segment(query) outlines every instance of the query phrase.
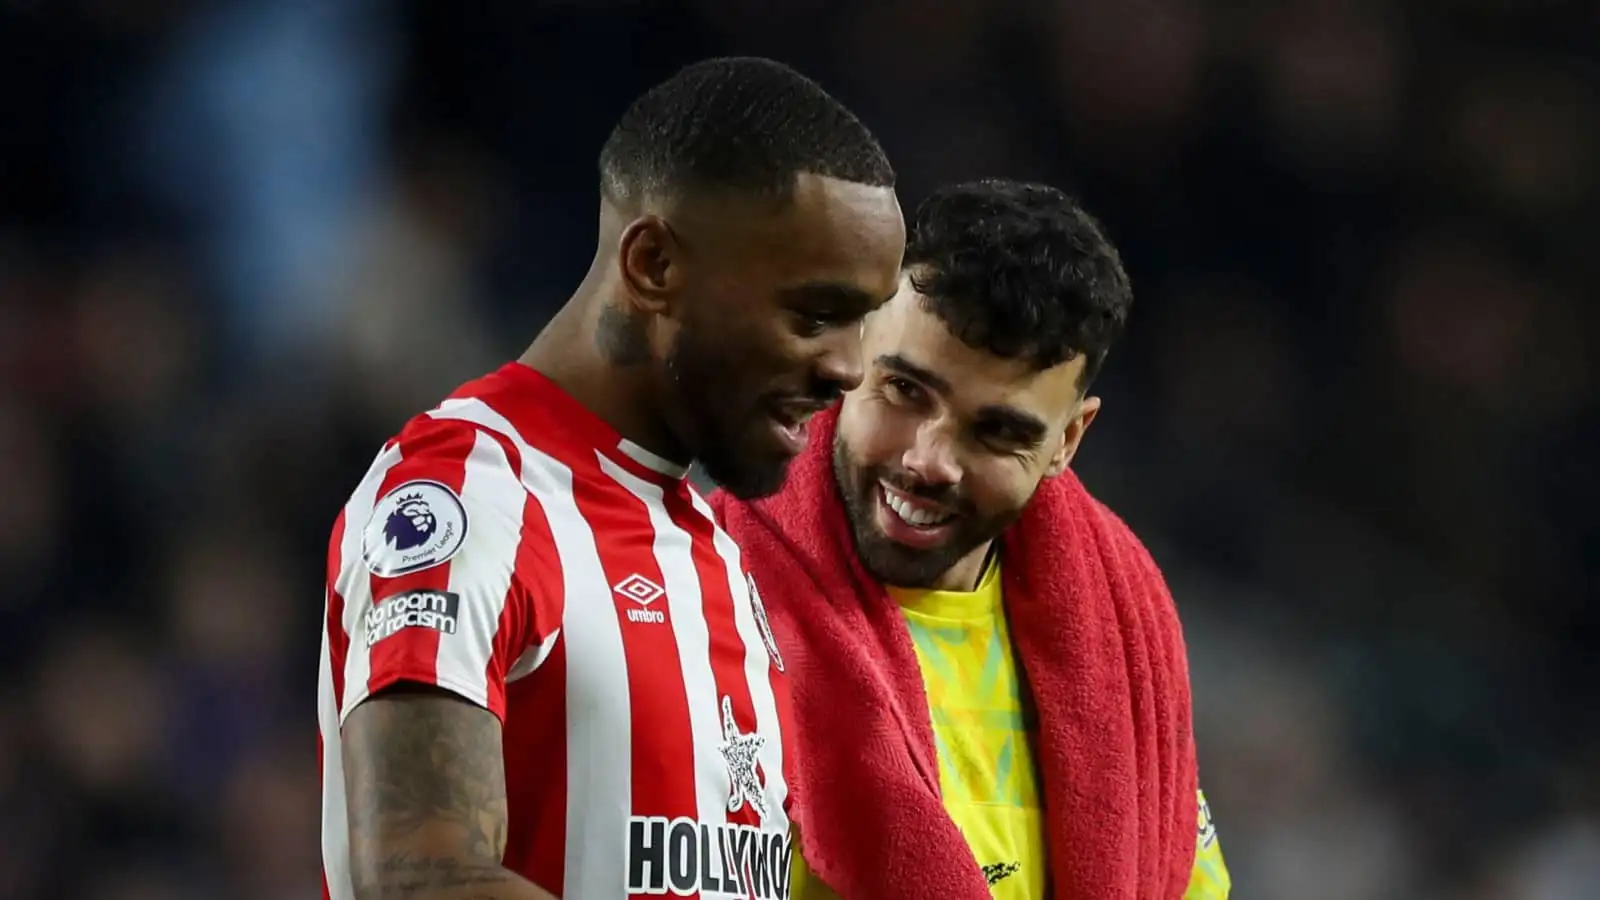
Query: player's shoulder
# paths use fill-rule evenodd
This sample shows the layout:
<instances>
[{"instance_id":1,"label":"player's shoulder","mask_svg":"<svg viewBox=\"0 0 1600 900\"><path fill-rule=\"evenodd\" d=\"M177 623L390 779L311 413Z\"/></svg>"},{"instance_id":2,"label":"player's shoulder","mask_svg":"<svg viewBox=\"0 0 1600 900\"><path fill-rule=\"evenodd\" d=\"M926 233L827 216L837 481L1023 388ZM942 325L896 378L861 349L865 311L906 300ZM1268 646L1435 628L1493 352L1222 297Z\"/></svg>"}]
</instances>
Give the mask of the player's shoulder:
<instances>
[{"instance_id":1,"label":"player's shoulder","mask_svg":"<svg viewBox=\"0 0 1600 900\"><path fill-rule=\"evenodd\" d=\"M545 381L530 382L532 370L513 364L487 376L462 385L433 408L414 418L407 426L421 433L465 433L466 429L499 442L514 461L523 459L540 468L565 470L593 453L593 446L586 442L579 425L564 411L573 404L556 402L567 398Z\"/></svg>"},{"instance_id":2,"label":"player's shoulder","mask_svg":"<svg viewBox=\"0 0 1600 900\"><path fill-rule=\"evenodd\" d=\"M381 471L383 481L393 484L396 478L437 480L447 483L461 483L467 470L484 468L511 469L519 463L521 454L513 437L488 425L463 418L441 415L442 406L413 416L395 435L385 441L369 477Z\"/></svg>"},{"instance_id":3,"label":"player's shoulder","mask_svg":"<svg viewBox=\"0 0 1600 900\"><path fill-rule=\"evenodd\" d=\"M521 475L522 457L512 436L470 419L440 415L438 407L413 417L386 443L349 502L347 527L360 529L360 563L379 577L397 577L441 565L473 545L512 555L521 542L526 492Z\"/></svg>"},{"instance_id":4,"label":"player's shoulder","mask_svg":"<svg viewBox=\"0 0 1600 900\"><path fill-rule=\"evenodd\" d=\"M414 415L385 445L385 452L421 463L431 461L449 463L471 458L476 464L491 463L501 457L509 465L518 466L524 457L545 458L566 440L562 429L540 408L498 372L463 384L432 408Z\"/></svg>"}]
</instances>

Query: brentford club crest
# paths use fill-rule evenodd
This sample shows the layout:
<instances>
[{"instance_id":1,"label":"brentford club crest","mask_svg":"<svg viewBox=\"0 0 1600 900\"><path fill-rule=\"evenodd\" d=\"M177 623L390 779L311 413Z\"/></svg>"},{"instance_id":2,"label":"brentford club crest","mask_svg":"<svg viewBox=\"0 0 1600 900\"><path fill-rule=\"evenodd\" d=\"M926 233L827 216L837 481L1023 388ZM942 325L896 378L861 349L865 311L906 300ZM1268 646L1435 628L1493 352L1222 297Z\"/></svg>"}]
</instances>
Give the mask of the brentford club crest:
<instances>
[{"instance_id":1,"label":"brentford club crest","mask_svg":"<svg viewBox=\"0 0 1600 900\"><path fill-rule=\"evenodd\" d=\"M753 577L746 573L747 586L754 617L761 637L768 651L774 665L779 672L784 672L784 661L778 649L776 641L770 626L765 608Z\"/></svg>"},{"instance_id":2,"label":"brentford club crest","mask_svg":"<svg viewBox=\"0 0 1600 900\"><path fill-rule=\"evenodd\" d=\"M759 754L765 739L759 734L741 732L733 713L731 698L724 695L721 702L723 740L719 748L726 764L730 787L730 792L726 807L729 812L737 812L748 804L764 822L769 813L762 776L759 770Z\"/></svg>"}]
</instances>

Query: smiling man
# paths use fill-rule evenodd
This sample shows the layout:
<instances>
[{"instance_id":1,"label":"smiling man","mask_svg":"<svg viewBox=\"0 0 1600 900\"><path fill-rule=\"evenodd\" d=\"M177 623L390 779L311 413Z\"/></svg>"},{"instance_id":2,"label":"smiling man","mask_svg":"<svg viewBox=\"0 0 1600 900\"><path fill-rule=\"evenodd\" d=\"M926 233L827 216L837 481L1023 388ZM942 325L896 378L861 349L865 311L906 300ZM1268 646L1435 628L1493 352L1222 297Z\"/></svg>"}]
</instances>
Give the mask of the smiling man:
<instances>
[{"instance_id":1,"label":"smiling man","mask_svg":"<svg viewBox=\"0 0 1600 900\"><path fill-rule=\"evenodd\" d=\"M1102 403L1087 390L1124 326L1132 295L1119 258L1095 221L1067 196L1049 187L991 180L940 190L913 216L900 291L865 324L865 382L825 419L782 494L762 501L713 498L765 597L793 688L798 737L792 782L799 841L793 898L1095 898L1219 900L1230 884L1197 780L1185 651L1175 609L1158 569L1125 525L1087 493L1068 466Z\"/></svg>"}]
</instances>

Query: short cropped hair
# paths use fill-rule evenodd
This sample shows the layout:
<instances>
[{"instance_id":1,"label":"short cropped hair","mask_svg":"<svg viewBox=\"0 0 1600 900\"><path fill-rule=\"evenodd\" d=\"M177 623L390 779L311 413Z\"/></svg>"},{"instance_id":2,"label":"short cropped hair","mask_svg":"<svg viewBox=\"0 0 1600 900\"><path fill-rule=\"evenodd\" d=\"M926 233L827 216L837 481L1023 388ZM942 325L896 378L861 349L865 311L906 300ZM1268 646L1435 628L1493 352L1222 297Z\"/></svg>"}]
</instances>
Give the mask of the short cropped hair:
<instances>
[{"instance_id":1,"label":"short cropped hair","mask_svg":"<svg viewBox=\"0 0 1600 900\"><path fill-rule=\"evenodd\" d=\"M996 179L957 184L934 192L916 208L910 224L904 265L914 287L926 298L926 305L965 345L1006 358L1023 359L1040 371L1084 355L1086 359L1080 387L1086 388L1098 373L1110 349L1124 329L1132 300L1131 286L1118 253L1097 222L1072 197L1053 187Z\"/></svg>"},{"instance_id":2,"label":"short cropped hair","mask_svg":"<svg viewBox=\"0 0 1600 900\"><path fill-rule=\"evenodd\" d=\"M809 173L879 187L893 187L896 175L876 137L852 112L813 81L779 62L755 57L713 58L687 66L634 101L622 116L603 147L599 159L602 193L615 202L635 202L647 196L679 196L697 189L728 189L786 198L798 174Z\"/></svg>"}]
</instances>

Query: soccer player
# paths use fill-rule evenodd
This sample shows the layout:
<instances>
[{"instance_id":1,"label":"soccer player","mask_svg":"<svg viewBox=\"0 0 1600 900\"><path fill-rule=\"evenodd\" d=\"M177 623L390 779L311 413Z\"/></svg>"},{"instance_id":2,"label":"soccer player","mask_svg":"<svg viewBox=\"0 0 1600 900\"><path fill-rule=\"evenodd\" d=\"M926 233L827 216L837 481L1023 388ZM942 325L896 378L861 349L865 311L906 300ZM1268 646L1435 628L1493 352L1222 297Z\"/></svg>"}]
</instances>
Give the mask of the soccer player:
<instances>
[{"instance_id":1,"label":"soccer player","mask_svg":"<svg viewBox=\"0 0 1600 900\"><path fill-rule=\"evenodd\" d=\"M1086 493L1068 466L1102 402L1087 390L1124 325L1132 295L1119 256L1096 222L1067 195L1045 186L986 180L936 191L912 216L901 291L865 323L863 385L813 424L817 435L780 494L755 502L719 493L711 498L761 586L787 665L798 729L790 759L799 842L793 888L796 900L939 896L941 900L1083 898L1223 900L1230 882L1196 775L1187 669L1175 607L1157 568L1125 525Z\"/></svg>"},{"instance_id":2,"label":"soccer player","mask_svg":"<svg viewBox=\"0 0 1600 900\"><path fill-rule=\"evenodd\" d=\"M750 498L775 490L806 439L806 420L860 381L860 320L895 292L905 232L888 161L872 134L844 107L807 78L773 61L735 57L690 65L631 104L601 150L598 249L583 283L520 359L460 388L388 441L338 517L330 540L320 698L325 899L522 900L661 894L785 898L791 859L784 766L787 701L770 635L735 548L684 476L692 458L736 495Z\"/></svg>"}]
</instances>

